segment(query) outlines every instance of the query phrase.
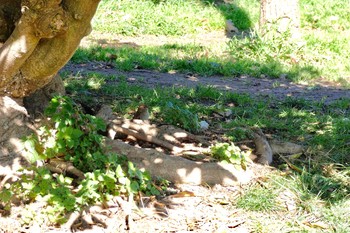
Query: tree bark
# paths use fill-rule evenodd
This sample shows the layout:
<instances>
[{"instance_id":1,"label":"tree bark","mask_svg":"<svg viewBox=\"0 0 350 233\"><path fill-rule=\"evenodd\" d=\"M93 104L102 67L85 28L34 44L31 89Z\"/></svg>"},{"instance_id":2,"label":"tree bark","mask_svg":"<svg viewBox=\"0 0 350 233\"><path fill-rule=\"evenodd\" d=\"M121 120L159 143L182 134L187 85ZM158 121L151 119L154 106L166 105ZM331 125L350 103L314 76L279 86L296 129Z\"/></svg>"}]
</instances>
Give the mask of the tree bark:
<instances>
[{"instance_id":1,"label":"tree bark","mask_svg":"<svg viewBox=\"0 0 350 233\"><path fill-rule=\"evenodd\" d=\"M300 16L299 5L298 0L261 0L260 15L260 28L264 34L265 33L268 32L270 26L276 26L279 33L283 33L289 30L293 36L293 37L298 35L300 24Z\"/></svg>"},{"instance_id":2,"label":"tree bark","mask_svg":"<svg viewBox=\"0 0 350 233\"><path fill-rule=\"evenodd\" d=\"M5 42L0 49L0 96L6 95L19 98L29 95L49 83L56 74L69 60L77 48L82 38L90 33L91 29L90 22L96 10L100 0L43 0L39 1L35 0L0 0L0 40Z\"/></svg>"}]
</instances>

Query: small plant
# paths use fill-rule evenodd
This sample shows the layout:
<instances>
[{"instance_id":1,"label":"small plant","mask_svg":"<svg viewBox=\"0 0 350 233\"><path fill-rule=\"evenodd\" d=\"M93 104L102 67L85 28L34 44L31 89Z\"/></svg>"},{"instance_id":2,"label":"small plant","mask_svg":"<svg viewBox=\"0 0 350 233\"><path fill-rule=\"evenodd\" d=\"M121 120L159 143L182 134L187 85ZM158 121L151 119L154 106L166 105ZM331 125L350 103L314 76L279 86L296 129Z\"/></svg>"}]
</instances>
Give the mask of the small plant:
<instances>
[{"instance_id":1,"label":"small plant","mask_svg":"<svg viewBox=\"0 0 350 233\"><path fill-rule=\"evenodd\" d=\"M159 191L154 185L149 174L138 169L123 156L105 153L103 149L103 136L98 133L106 128L105 123L100 119L84 113L69 97L54 97L46 111L48 119L46 124L40 128L38 135L31 135L25 139L24 144L28 160L33 163L39 160L45 163L53 158L72 163L76 168L84 172L84 179L76 180L63 174L54 174L45 166L33 166L23 173L22 178L10 186L6 186L0 193L0 204L5 203L4 207L9 210L9 201L14 195L27 203L35 201L43 201L47 204L45 209L50 222L63 223L67 212L79 210L88 205L96 203L104 203L114 196L123 195L128 195L132 197L135 193L141 192L147 195L160 195Z\"/></svg>"},{"instance_id":2,"label":"small plant","mask_svg":"<svg viewBox=\"0 0 350 233\"><path fill-rule=\"evenodd\" d=\"M105 130L105 125L102 119L86 114L82 113L81 109L75 105L73 101L67 97L55 97L52 100L45 113L49 120L46 125L40 128L37 136L30 136L25 142L28 157L32 157L33 155L42 159L48 159L56 157L63 157L67 161L71 161L75 167L84 172L91 171L103 167L107 160L107 156L105 156L102 148L103 136L98 132ZM31 161L36 158L30 158L29 160Z\"/></svg>"},{"instance_id":3,"label":"small plant","mask_svg":"<svg viewBox=\"0 0 350 233\"><path fill-rule=\"evenodd\" d=\"M227 143L218 143L215 145L211 146L210 151L213 157L221 161L225 161L233 164L240 165L245 171L246 167L246 164L249 159L250 152L242 152L240 148L236 146L232 143L231 144Z\"/></svg>"}]
</instances>

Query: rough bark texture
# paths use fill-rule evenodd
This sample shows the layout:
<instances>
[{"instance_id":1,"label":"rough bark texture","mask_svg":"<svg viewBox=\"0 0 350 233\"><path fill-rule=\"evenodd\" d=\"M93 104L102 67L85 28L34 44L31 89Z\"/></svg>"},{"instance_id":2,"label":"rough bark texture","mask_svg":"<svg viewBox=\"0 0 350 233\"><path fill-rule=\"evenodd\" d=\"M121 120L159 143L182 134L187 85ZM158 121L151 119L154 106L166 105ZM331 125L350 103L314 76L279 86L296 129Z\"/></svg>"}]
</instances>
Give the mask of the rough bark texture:
<instances>
[{"instance_id":1,"label":"rough bark texture","mask_svg":"<svg viewBox=\"0 0 350 233\"><path fill-rule=\"evenodd\" d=\"M82 38L90 33L91 29L90 21L95 13L97 7L100 0L92 0L88 1L80 0L43 0L39 1L35 0L0 0L0 41L5 42L0 49L0 96L8 95L15 97L23 97L28 95L41 88L51 81L60 68L64 66L71 57L78 46Z\"/></svg>"},{"instance_id":2,"label":"rough bark texture","mask_svg":"<svg viewBox=\"0 0 350 233\"><path fill-rule=\"evenodd\" d=\"M1 24L0 31L0 42L5 42L10 35L14 29L15 25L15 22L19 19L20 15L20 11L21 1L19 0L0 0L0 26Z\"/></svg>"},{"instance_id":3,"label":"rough bark texture","mask_svg":"<svg viewBox=\"0 0 350 233\"><path fill-rule=\"evenodd\" d=\"M60 76L56 75L50 82L50 83L33 93L28 96L23 98L23 103L30 116L34 117L32 118L37 118L37 117L41 118L43 113L45 109L48 105L52 98L56 95L65 95L65 89L64 84Z\"/></svg>"},{"instance_id":4,"label":"rough bark texture","mask_svg":"<svg viewBox=\"0 0 350 233\"><path fill-rule=\"evenodd\" d=\"M291 34L296 34L300 26L300 16L299 5L298 0L261 0L260 19L260 27L263 31L265 25L272 24L276 24L278 31L282 33L288 31L286 30L291 30Z\"/></svg>"}]
</instances>

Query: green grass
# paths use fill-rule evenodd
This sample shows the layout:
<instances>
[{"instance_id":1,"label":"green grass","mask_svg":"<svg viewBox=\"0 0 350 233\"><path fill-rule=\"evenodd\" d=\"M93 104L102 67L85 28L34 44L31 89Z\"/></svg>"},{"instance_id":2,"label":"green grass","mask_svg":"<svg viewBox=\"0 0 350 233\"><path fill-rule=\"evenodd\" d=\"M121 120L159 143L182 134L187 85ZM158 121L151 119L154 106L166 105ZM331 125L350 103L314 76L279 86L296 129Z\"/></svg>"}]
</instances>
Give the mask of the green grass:
<instances>
[{"instance_id":1,"label":"green grass","mask_svg":"<svg viewBox=\"0 0 350 233\"><path fill-rule=\"evenodd\" d=\"M348 201L350 194L350 149L347 145L350 137L350 121L348 121L350 100L341 100L329 105L319 102L313 102L290 98L283 101L278 101L271 99L257 101L246 95L219 91L212 87L184 88L158 88L150 89L140 86L126 84L125 77L105 76L92 73L85 76L72 76L64 75L67 91L75 100L92 109L96 109L103 104L110 104L115 112L130 119L140 103L146 103L149 107L152 121L174 124L189 130L195 129L192 119L209 121L212 126L220 125L227 130L226 137L235 142L251 139L250 127L257 126L278 140L298 143L308 148L302 156L290 161L295 165L303 169L302 173L290 170L285 162L275 157L275 161L280 170L270 176L262 183L247 188L235 202L236 206L247 210L252 221L250 223L255 230L268 232L275 226L270 221L280 224L278 229L291 229L308 232L318 230L299 223L309 221L310 216L316 215L318 219L331 227L324 232L332 232L333 227L338 232L345 232L350 225L346 211L350 206ZM293 213L287 221L278 217L291 214L281 202L279 196L283 192L288 192L292 194L296 207ZM213 118L213 113L229 109L233 112L232 117L229 121L223 122L219 119ZM176 107L169 110L169 103ZM176 110L186 114L174 114Z\"/></svg>"},{"instance_id":2,"label":"green grass","mask_svg":"<svg viewBox=\"0 0 350 233\"><path fill-rule=\"evenodd\" d=\"M316 155L324 150L324 156L320 156L319 161L329 161L335 163L348 163L348 149L347 145L350 135L350 122L348 117L349 111L350 100L340 100L330 105L325 105L322 101L318 102L311 102L300 99L288 98L282 101L277 102L272 99L257 101L252 99L247 95L231 93L223 93L211 87L201 87L193 89L181 88L173 88L169 89L159 88L155 88L151 91L140 86L128 85L123 79L123 77L105 77L101 75L91 74L88 78L84 77L77 77L68 78L69 84L67 89L80 98L80 96L87 98L86 104L90 104L113 100L111 104L115 106L118 112L126 113L132 108L137 108L140 101L156 109L155 114L163 114L169 102L182 109L186 109L196 114L204 119L214 111L225 109L231 109L234 117L230 121L221 123L224 127L231 128L244 128L248 126L257 126L274 133L277 137L287 140L298 141L310 147L310 155ZM236 107L227 107L228 103L233 103ZM332 157L326 154L330 149L332 153ZM208 104L204 105L200 104L205 100ZM160 120L167 117L163 116Z\"/></svg>"},{"instance_id":3,"label":"green grass","mask_svg":"<svg viewBox=\"0 0 350 233\"><path fill-rule=\"evenodd\" d=\"M256 77L265 76L276 78L283 74L294 80L305 80L320 74L319 71L305 63L304 66L290 64L283 61L283 55L281 61L275 60L270 54L276 53L272 44L265 46L265 42L257 41L252 43L251 39L247 39L240 40L232 40L229 44L224 46L233 50L229 55L222 52L215 53L215 48L205 48L201 45L189 44L180 45L176 44L168 44L161 46L143 46L136 49L132 47L110 48L103 48L99 46L88 48L80 48L75 54L72 59L73 62L80 63L90 60L104 61L108 61L115 65L118 70L129 71L136 69L145 69L156 70L162 72L174 71L183 73L190 72L205 76L216 75L221 75L229 77L243 75L251 75ZM247 46L256 46L256 51L248 50L244 47ZM270 48L272 50L265 51ZM113 55L113 59L109 58Z\"/></svg>"},{"instance_id":4,"label":"green grass","mask_svg":"<svg viewBox=\"0 0 350 233\"><path fill-rule=\"evenodd\" d=\"M155 1L141 1L123 0L104 0L100 5L98 10L102 13L97 15L94 19L96 30L113 33L128 35L140 35L144 34L167 35L179 35L194 34L203 31L209 31L223 28L224 24L224 18L220 11L211 4L206 4L200 1L176 0L159 1L159 4Z\"/></svg>"},{"instance_id":5,"label":"green grass","mask_svg":"<svg viewBox=\"0 0 350 233\"><path fill-rule=\"evenodd\" d=\"M256 185L245 190L234 203L249 212L250 224L255 232L272 232L279 228L283 232L346 232L350 227L349 217L350 201L350 150L349 146L350 132L350 99L345 99L326 105L323 101L313 102L301 99L289 98L279 102L273 99L255 100L247 95L221 92L212 87L184 88L155 88L150 90L140 86L128 85L125 81L125 77L108 77L95 74L84 76L72 76L65 79L68 91L76 100L93 109L97 109L102 103L110 104L116 112L129 118L141 102L150 106L151 120L174 124L189 130L196 129L191 119L196 121L207 120L212 125L227 129L226 137L234 142L251 139L250 127L258 126L265 132L282 141L296 142L308 148L304 155L290 162L303 169L301 173L291 170L285 162L276 158L278 173L271 176L261 185ZM350 46L349 42L350 26L349 1L339 1L301 0L301 23L304 43L290 42L287 34L275 34L272 40L254 31L259 19L259 2L254 0L240 0L225 4L221 1L201 1L197 0L181 1L133 1L112 1L104 0L101 4L94 22L94 28L99 32L107 32L116 34L141 36L147 34L171 36L198 35L205 33L225 30L225 19L231 19L240 30L244 30L249 37L240 36L231 39L229 43L213 44L200 44L189 42L139 46L95 47L79 49L73 57L73 62L82 63L94 60L109 62L119 70L148 69L163 72L189 72L204 75L222 75L230 77L248 74L257 77L267 77L276 78L275 86L279 85L278 77L285 75L292 81L310 81L317 79L343 82L346 86L350 77ZM294 195L297 209L292 213L282 207L278 195L286 190ZM213 117L213 112L229 109L233 112L232 118L225 122L219 121ZM310 220L313 216L330 227L324 229L303 224ZM185 112L189 117L177 118L173 111ZM169 109L169 103L176 107Z\"/></svg>"},{"instance_id":6,"label":"green grass","mask_svg":"<svg viewBox=\"0 0 350 233\"><path fill-rule=\"evenodd\" d=\"M252 211L261 211L263 212L277 210L277 206L278 206L276 201L277 193L271 192L271 190L257 186L256 187L252 187L245 192L236 202L237 207Z\"/></svg>"},{"instance_id":7,"label":"green grass","mask_svg":"<svg viewBox=\"0 0 350 233\"><path fill-rule=\"evenodd\" d=\"M228 76L251 75L255 77L268 77L277 78L282 75L294 81L311 81L315 79L321 79L340 82L344 85L348 85L350 76L350 43L348 39L350 32L350 17L347 10L350 6L350 1L337 1L333 0L326 3L319 0L300 0L302 33L304 43L292 43L286 40L289 36L276 34L273 40L260 35L255 32L259 18L259 1L253 0L239 0L226 3L222 1L180 0L155 1L147 0L140 1L120 0L103 0L93 22L94 29L101 33L111 33L115 35L135 35L139 36L148 34L169 36L200 35L205 33L225 30L225 20L229 19L233 21L238 28L246 32L252 29L253 33L250 37L241 37L233 38L230 43L204 45L192 44L170 44L159 46L143 46L139 48L118 48L117 53L121 55L116 61L118 69L129 70L139 67L163 71L175 70L181 72L192 72L204 75L211 75L216 74ZM102 59L97 53L95 59Z\"/></svg>"}]
</instances>

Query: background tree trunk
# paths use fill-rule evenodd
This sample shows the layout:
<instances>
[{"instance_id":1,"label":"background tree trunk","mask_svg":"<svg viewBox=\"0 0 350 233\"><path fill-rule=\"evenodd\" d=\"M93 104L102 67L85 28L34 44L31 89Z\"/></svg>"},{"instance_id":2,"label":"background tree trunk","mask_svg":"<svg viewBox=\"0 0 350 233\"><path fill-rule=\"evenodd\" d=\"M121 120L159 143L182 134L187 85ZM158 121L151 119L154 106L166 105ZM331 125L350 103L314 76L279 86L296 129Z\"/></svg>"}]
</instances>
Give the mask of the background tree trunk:
<instances>
[{"instance_id":1,"label":"background tree trunk","mask_svg":"<svg viewBox=\"0 0 350 233\"><path fill-rule=\"evenodd\" d=\"M91 29L90 21L95 13L97 7L100 0L43 0L39 1L35 0L0 0L0 42L5 42L0 48L0 96L8 95L17 98L27 96L49 83L56 74L69 60L77 48L82 38L90 33Z\"/></svg>"},{"instance_id":2,"label":"background tree trunk","mask_svg":"<svg viewBox=\"0 0 350 233\"><path fill-rule=\"evenodd\" d=\"M276 26L279 33L283 33L290 30L292 37L298 37L300 25L300 16L299 5L298 0L261 0L260 15L260 28L264 34L269 30L270 26Z\"/></svg>"}]
</instances>

